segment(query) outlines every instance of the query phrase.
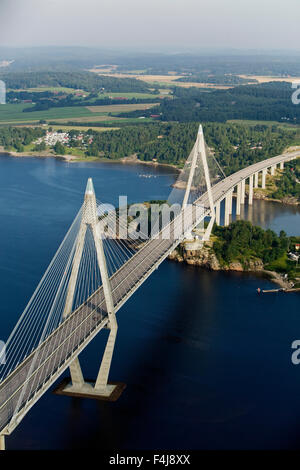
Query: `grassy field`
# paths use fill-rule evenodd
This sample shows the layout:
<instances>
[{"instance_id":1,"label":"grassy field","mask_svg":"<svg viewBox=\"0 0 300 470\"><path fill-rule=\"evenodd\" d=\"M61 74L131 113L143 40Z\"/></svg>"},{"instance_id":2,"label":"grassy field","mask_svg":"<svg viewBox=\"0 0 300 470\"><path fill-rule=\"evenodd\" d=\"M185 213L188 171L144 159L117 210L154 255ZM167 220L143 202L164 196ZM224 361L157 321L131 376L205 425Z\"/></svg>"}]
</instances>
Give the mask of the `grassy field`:
<instances>
[{"instance_id":1,"label":"grassy field","mask_svg":"<svg viewBox=\"0 0 300 470\"><path fill-rule=\"evenodd\" d=\"M101 127L81 126L71 126L65 125L61 124L63 125L52 125L48 127L52 127L53 130L63 130L64 132L68 132L71 130L78 130L83 132L87 131L91 129L98 132L102 132L114 130L118 130L120 128L118 127Z\"/></svg>"},{"instance_id":2,"label":"grassy field","mask_svg":"<svg viewBox=\"0 0 300 470\"><path fill-rule=\"evenodd\" d=\"M111 113L111 112L118 113L133 111L138 110L146 110L158 105L160 103L150 103L142 104L144 103L140 103L138 104L118 104L114 105L94 106L88 106L87 109L94 113L104 112Z\"/></svg>"},{"instance_id":3,"label":"grassy field","mask_svg":"<svg viewBox=\"0 0 300 470\"><path fill-rule=\"evenodd\" d=\"M89 71L105 76L109 76L117 78L134 78L156 86L177 86L186 88L193 87L201 88L224 89L228 89L234 86L219 85L203 83L193 82L176 82L175 80L183 77L183 75L173 74L160 75L156 75L133 73L99 73L99 69L92 69Z\"/></svg>"},{"instance_id":4,"label":"grassy field","mask_svg":"<svg viewBox=\"0 0 300 470\"><path fill-rule=\"evenodd\" d=\"M30 88L14 90L13 89L9 89L6 91L13 91L18 92L22 91L35 92L47 92L45 91L54 92L58 92L69 93L69 94L77 92L82 92L87 94L88 95L90 93L83 91L85 90L71 88L63 87L49 87L45 86L44 88L43 86L41 87Z\"/></svg>"},{"instance_id":5,"label":"grassy field","mask_svg":"<svg viewBox=\"0 0 300 470\"><path fill-rule=\"evenodd\" d=\"M295 129L300 128L300 124L294 124L275 121L252 120L241 120L238 119L234 120L230 120L226 121L229 123L233 123L240 124L248 126L261 125L270 125L268 126L276 125L283 128L287 129L288 128L295 130Z\"/></svg>"},{"instance_id":6,"label":"grassy field","mask_svg":"<svg viewBox=\"0 0 300 470\"><path fill-rule=\"evenodd\" d=\"M85 107L76 107L54 108L45 111L23 112L24 109L32 107L32 105L28 104L7 104L0 106L0 122L12 122L17 121L22 122L44 120L51 120L65 118L79 118L88 116L93 117L94 113ZM106 114L104 112L98 113L99 116Z\"/></svg>"},{"instance_id":7,"label":"grassy field","mask_svg":"<svg viewBox=\"0 0 300 470\"><path fill-rule=\"evenodd\" d=\"M291 83L294 82L298 82L300 81L300 77L288 77L268 76L248 75L239 75L239 77L246 79L255 79L260 83L265 83L273 81L279 82L283 82L283 81Z\"/></svg>"},{"instance_id":8,"label":"grassy field","mask_svg":"<svg viewBox=\"0 0 300 470\"><path fill-rule=\"evenodd\" d=\"M116 98L120 97L130 99L136 98L137 99L151 99L161 96L148 93L140 93L136 92L126 93L118 92L120 93L113 92L115 93L102 93L98 95L98 98ZM168 95L163 95L163 97L167 96Z\"/></svg>"},{"instance_id":9,"label":"grassy field","mask_svg":"<svg viewBox=\"0 0 300 470\"><path fill-rule=\"evenodd\" d=\"M48 120L55 120L59 121L68 119L68 120L80 122L90 121L113 120L113 116L108 118L108 113L112 112L119 113L140 109L149 109L147 108L157 105L155 104L117 105L86 107L75 107L53 108L44 111L24 112L22 111L33 106L30 104L8 104L0 106L0 123L5 123L9 124L18 123L24 123L37 122L40 120L50 121Z\"/></svg>"}]
</instances>

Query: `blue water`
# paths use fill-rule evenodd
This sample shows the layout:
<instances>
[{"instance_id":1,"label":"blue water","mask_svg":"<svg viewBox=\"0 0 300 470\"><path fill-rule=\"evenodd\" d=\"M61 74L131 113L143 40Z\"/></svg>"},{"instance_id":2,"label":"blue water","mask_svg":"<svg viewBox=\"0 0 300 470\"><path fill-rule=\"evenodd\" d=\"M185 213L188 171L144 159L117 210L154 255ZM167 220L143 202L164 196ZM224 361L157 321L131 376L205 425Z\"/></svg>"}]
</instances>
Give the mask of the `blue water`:
<instances>
[{"instance_id":1,"label":"blue water","mask_svg":"<svg viewBox=\"0 0 300 470\"><path fill-rule=\"evenodd\" d=\"M48 391L7 440L8 449L134 449L194 448L199 449L300 448L300 367L291 363L291 342L300 337L299 295L293 294L256 295L256 287L273 287L269 281L244 273L213 273L166 260L118 313L119 331L110 379L126 382L128 386L118 402L111 403L57 396ZM87 178L92 175L98 200L116 203L118 194L127 194L129 202L167 198L173 178L172 171L132 165L106 164L70 164L52 159L18 159L2 156L0 160L0 283L1 287L0 338L5 339L13 327L81 204ZM289 233L300 234L299 212L294 208L255 201L254 209L267 214L261 224L277 230L284 229ZM100 362L106 336L105 332L98 335L81 356L85 377L95 378ZM156 178L140 178L148 172Z\"/></svg>"}]
</instances>

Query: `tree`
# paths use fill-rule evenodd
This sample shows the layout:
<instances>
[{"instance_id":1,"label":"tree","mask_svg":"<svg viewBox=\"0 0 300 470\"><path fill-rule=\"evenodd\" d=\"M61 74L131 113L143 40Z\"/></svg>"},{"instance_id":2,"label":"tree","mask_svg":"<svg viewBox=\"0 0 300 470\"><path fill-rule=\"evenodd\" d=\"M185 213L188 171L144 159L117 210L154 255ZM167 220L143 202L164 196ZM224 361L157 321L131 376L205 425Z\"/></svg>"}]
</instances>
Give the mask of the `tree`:
<instances>
[{"instance_id":1,"label":"tree","mask_svg":"<svg viewBox=\"0 0 300 470\"><path fill-rule=\"evenodd\" d=\"M63 155L66 153L66 150L64 146L61 142L57 141L55 145L54 144L53 148L56 154Z\"/></svg>"}]
</instances>

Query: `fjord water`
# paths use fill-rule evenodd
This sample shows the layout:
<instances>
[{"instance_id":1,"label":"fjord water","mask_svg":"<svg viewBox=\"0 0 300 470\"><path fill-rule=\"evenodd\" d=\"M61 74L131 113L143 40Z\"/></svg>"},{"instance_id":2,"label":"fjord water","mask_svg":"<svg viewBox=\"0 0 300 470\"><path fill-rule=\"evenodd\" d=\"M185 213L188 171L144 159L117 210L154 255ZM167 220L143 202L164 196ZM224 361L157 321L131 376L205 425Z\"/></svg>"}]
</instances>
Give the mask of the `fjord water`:
<instances>
[{"instance_id":1,"label":"fjord water","mask_svg":"<svg viewBox=\"0 0 300 470\"><path fill-rule=\"evenodd\" d=\"M269 281L249 274L208 272L198 268L165 261L118 313L119 331L110 379L126 382L127 387L118 402L111 403L57 396L48 391L32 409L7 441L7 449L193 449L300 448L300 367L291 363L291 342L300 338L299 294L256 295L256 287L274 287ZM175 176L172 170L135 165L85 163L71 164L53 159L17 158L0 156L0 283L1 287L0 340L7 338L78 210L81 204L87 178L92 176L98 200L117 204L117 195L128 195L129 202L167 198ZM300 210L278 204L255 201L252 214L248 214L254 222L278 231L283 228L289 234L300 234ZM107 333L102 331L80 356L86 378L93 378L97 373ZM140 176L146 174L154 176L148 179Z\"/></svg>"}]
</instances>

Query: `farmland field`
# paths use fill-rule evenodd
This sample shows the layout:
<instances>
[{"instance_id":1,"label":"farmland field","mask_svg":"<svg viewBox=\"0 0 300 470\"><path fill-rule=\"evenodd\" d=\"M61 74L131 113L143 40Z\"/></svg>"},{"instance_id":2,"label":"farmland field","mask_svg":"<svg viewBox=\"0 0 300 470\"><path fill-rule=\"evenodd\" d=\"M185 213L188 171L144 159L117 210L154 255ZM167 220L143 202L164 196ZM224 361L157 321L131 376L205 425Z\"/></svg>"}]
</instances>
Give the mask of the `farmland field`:
<instances>
[{"instance_id":1,"label":"farmland field","mask_svg":"<svg viewBox=\"0 0 300 470\"><path fill-rule=\"evenodd\" d=\"M9 89L6 91L22 92L20 91L33 92L47 92L45 91L53 92L72 93L78 92L82 92L88 94L88 92L83 91L85 90L71 88L63 87L52 87L43 86L39 87L22 89Z\"/></svg>"},{"instance_id":2,"label":"farmland field","mask_svg":"<svg viewBox=\"0 0 300 470\"><path fill-rule=\"evenodd\" d=\"M51 108L49 110L28 112L23 112L24 109L33 107L31 104L8 104L0 106L0 122L4 123L23 122L33 122L41 120L64 120L68 119L74 121L96 121L107 120L108 113L113 112L118 113L140 109L148 109L153 106L157 105L157 103L153 104L115 105L102 106L80 107L73 107ZM109 120L113 119L111 116Z\"/></svg>"},{"instance_id":3,"label":"farmland field","mask_svg":"<svg viewBox=\"0 0 300 470\"><path fill-rule=\"evenodd\" d=\"M118 73L100 73L104 76L109 76L117 78L134 78L146 82L150 85L166 86L175 86L187 88L192 87L202 88L223 89L227 89L232 88L232 86L220 85L203 83L193 82L176 82L177 78L182 78L185 76L176 74L156 75L144 75L140 74ZM100 74L98 73L100 72L96 69L92 69L89 71Z\"/></svg>"},{"instance_id":4,"label":"farmland field","mask_svg":"<svg viewBox=\"0 0 300 470\"><path fill-rule=\"evenodd\" d=\"M239 77L246 79L255 79L260 83L264 83L276 81L274 82L287 82L291 83L296 82L300 82L300 77L288 77L268 76L248 75L239 75Z\"/></svg>"},{"instance_id":5,"label":"farmland field","mask_svg":"<svg viewBox=\"0 0 300 470\"><path fill-rule=\"evenodd\" d=\"M118 98L118 97L130 99L136 98L137 99L151 99L159 97L161 95L155 95L148 93L130 92L126 93L122 92L115 92L111 93L107 92L108 93L103 93L99 94L98 98ZM164 95L164 97L166 96L168 95Z\"/></svg>"},{"instance_id":6,"label":"farmland field","mask_svg":"<svg viewBox=\"0 0 300 470\"><path fill-rule=\"evenodd\" d=\"M142 110L150 109L150 108L158 105L158 103L140 103L136 104L122 104L102 106L88 106L87 109L91 111L93 113L106 112L110 113L111 112L115 112L120 113L129 111Z\"/></svg>"},{"instance_id":7,"label":"farmland field","mask_svg":"<svg viewBox=\"0 0 300 470\"><path fill-rule=\"evenodd\" d=\"M0 106L0 122L8 122L15 121L24 122L33 121L54 119L65 118L76 118L88 116L93 116L93 114L90 110L85 107L75 107L53 108L43 111L23 112L24 109L32 107L32 105L28 104L8 104ZM103 116L103 112L98 114Z\"/></svg>"},{"instance_id":8,"label":"farmland field","mask_svg":"<svg viewBox=\"0 0 300 470\"><path fill-rule=\"evenodd\" d=\"M68 132L71 130L76 130L84 132L90 130L90 129L94 131L101 132L109 131L113 130L117 130L120 128L116 127L102 127L82 126L72 126L64 125L62 122L62 125L53 125L51 126L53 130L63 130L64 132Z\"/></svg>"}]
</instances>

